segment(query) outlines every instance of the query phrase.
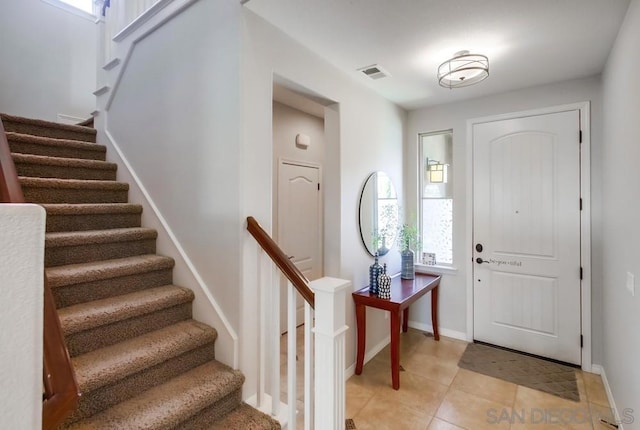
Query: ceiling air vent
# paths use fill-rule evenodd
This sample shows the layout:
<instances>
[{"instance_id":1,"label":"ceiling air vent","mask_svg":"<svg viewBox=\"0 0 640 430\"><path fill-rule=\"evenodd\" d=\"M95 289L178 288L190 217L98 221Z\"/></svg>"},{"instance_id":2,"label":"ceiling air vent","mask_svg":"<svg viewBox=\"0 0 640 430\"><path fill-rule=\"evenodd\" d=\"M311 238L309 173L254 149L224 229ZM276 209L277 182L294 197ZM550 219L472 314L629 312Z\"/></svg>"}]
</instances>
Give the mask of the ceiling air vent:
<instances>
[{"instance_id":1,"label":"ceiling air vent","mask_svg":"<svg viewBox=\"0 0 640 430\"><path fill-rule=\"evenodd\" d=\"M374 64L369 66L358 69L357 70L362 73L366 76L370 78L375 80L391 76L389 72L388 72L378 65Z\"/></svg>"}]
</instances>

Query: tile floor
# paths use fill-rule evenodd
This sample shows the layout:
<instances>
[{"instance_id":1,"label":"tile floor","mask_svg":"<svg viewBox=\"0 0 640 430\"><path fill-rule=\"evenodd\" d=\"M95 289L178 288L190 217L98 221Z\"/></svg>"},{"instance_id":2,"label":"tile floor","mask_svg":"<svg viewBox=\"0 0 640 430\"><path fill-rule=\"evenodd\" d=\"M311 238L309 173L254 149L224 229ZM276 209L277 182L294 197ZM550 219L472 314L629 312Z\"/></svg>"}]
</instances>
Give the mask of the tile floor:
<instances>
[{"instance_id":1,"label":"tile floor","mask_svg":"<svg viewBox=\"0 0 640 430\"><path fill-rule=\"evenodd\" d=\"M600 376L576 370L581 402L575 402L463 369L458 368L457 363L467 343L441 336L439 343L419 330L410 329L401 335L401 374L400 391L391 389L389 345L366 364L361 375L354 375L346 383L346 417L354 420L357 430L460 430L531 430L563 429L572 430L608 430L613 428L600 423L600 416L613 422L606 394ZM302 375L302 327L297 332L299 355L298 370L299 380ZM282 373L286 375L286 334L282 338ZM299 412L303 410L304 401L301 380L297 394ZM302 429L303 418L300 413L297 422L297 429ZM286 396L286 386L282 386L282 395Z\"/></svg>"},{"instance_id":2,"label":"tile floor","mask_svg":"<svg viewBox=\"0 0 640 430\"><path fill-rule=\"evenodd\" d=\"M605 390L599 376L576 370L581 402L575 402L460 368L456 365L466 346L465 342L443 337L439 342L419 331L411 329L401 335L401 365L405 370L401 372L400 390L396 391L391 388L389 345L366 364L361 375L354 375L346 382L346 417L354 419L357 430L375 429L448 430L469 429L521 430L534 429L603 430L612 428L600 423L600 416L610 419L611 414Z\"/></svg>"}]
</instances>

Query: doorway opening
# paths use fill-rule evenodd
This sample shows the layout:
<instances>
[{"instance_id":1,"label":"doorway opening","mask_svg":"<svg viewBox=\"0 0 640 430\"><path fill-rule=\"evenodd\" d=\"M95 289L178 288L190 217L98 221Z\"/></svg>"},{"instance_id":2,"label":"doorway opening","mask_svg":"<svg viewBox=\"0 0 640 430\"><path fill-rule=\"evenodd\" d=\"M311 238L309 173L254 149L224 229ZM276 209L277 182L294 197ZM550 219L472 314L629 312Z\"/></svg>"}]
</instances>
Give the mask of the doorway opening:
<instances>
[{"instance_id":1,"label":"doorway opening","mask_svg":"<svg viewBox=\"0 0 640 430\"><path fill-rule=\"evenodd\" d=\"M325 276L338 275L339 253L325 251L339 245L339 224L332 220L339 215L340 200L338 175L330 175L325 184L325 171L331 172L339 169L339 108L336 103L321 97L311 91L283 78L274 76L272 114L273 169L272 232L274 240L307 279L311 281ZM280 284L281 375L287 374L289 335L296 336L295 369L300 378L303 373L306 342L304 337L305 305L304 299L295 291L291 297L288 287L280 276L272 281ZM304 402L304 390L295 390L296 402ZM283 385L281 394L286 395L289 388ZM298 421L302 420L302 407L298 415ZM295 302L295 311L289 308ZM288 319L295 320L293 327ZM330 212L326 210L328 206L332 208Z\"/></svg>"},{"instance_id":2,"label":"doorway opening","mask_svg":"<svg viewBox=\"0 0 640 430\"><path fill-rule=\"evenodd\" d=\"M469 151L473 168L468 184L472 208L468 222L472 234L469 252L468 338L582 366L585 371L591 369L590 293L589 130L589 104L585 103L478 119L469 121Z\"/></svg>"}]
</instances>

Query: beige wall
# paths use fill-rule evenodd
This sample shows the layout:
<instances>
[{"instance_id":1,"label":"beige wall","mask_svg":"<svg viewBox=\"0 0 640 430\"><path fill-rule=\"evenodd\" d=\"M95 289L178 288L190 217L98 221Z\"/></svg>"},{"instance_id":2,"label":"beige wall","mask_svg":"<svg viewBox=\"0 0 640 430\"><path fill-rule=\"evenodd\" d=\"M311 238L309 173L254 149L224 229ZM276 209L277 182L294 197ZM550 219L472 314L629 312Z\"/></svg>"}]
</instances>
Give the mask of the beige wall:
<instances>
[{"instance_id":1,"label":"beige wall","mask_svg":"<svg viewBox=\"0 0 640 430\"><path fill-rule=\"evenodd\" d=\"M87 118L95 108L95 98L92 93L96 88L96 25L93 21L73 14L40 0L2 0L0 4L0 70L0 112L55 121L58 114Z\"/></svg>"},{"instance_id":2,"label":"beige wall","mask_svg":"<svg viewBox=\"0 0 640 430\"><path fill-rule=\"evenodd\" d=\"M603 77L604 138L602 155L603 181L603 294L604 325L603 342L603 365L618 411L622 416L625 430L640 429L640 227L638 214L640 210L640 81L632 77L640 67L640 0L633 0L607 63ZM626 289L627 273L635 274L635 297Z\"/></svg>"}]
</instances>

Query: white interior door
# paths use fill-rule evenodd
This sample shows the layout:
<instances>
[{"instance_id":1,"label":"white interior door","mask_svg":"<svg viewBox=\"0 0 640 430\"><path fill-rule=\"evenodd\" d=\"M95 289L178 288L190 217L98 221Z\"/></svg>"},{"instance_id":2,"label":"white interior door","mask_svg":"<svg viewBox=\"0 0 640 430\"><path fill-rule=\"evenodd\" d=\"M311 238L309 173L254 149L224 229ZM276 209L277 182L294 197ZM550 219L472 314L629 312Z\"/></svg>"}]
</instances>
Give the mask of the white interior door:
<instances>
[{"instance_id":1,"label":"white interior door","mask_svg":"<svg viewBox=\"0 0 640 430\"><path fill-rule=\"evenodd\" d=\"M580 260L580 167L579 110L475 124L473 128L473 144L474 218L473 222L474 254L474 339L575 364L581 363L580 326L581 297Z\"/></svg>"},{"instance_id":2,"label":"white interior door","mask_svg":"<svg viewBox=\"0 0 640 430\"><path fill-rule=\"evenodd\" d=\"M310 280L322 277L322 233L320 181L320 170L318 166L311 166L282 160L279 164L278 185L278 244L305 276ZM281 330L286 331L286 290L281 288ZM304 300L298 293L297 298L297 325L304 323Z\"/></svg>"}]
</instances>

